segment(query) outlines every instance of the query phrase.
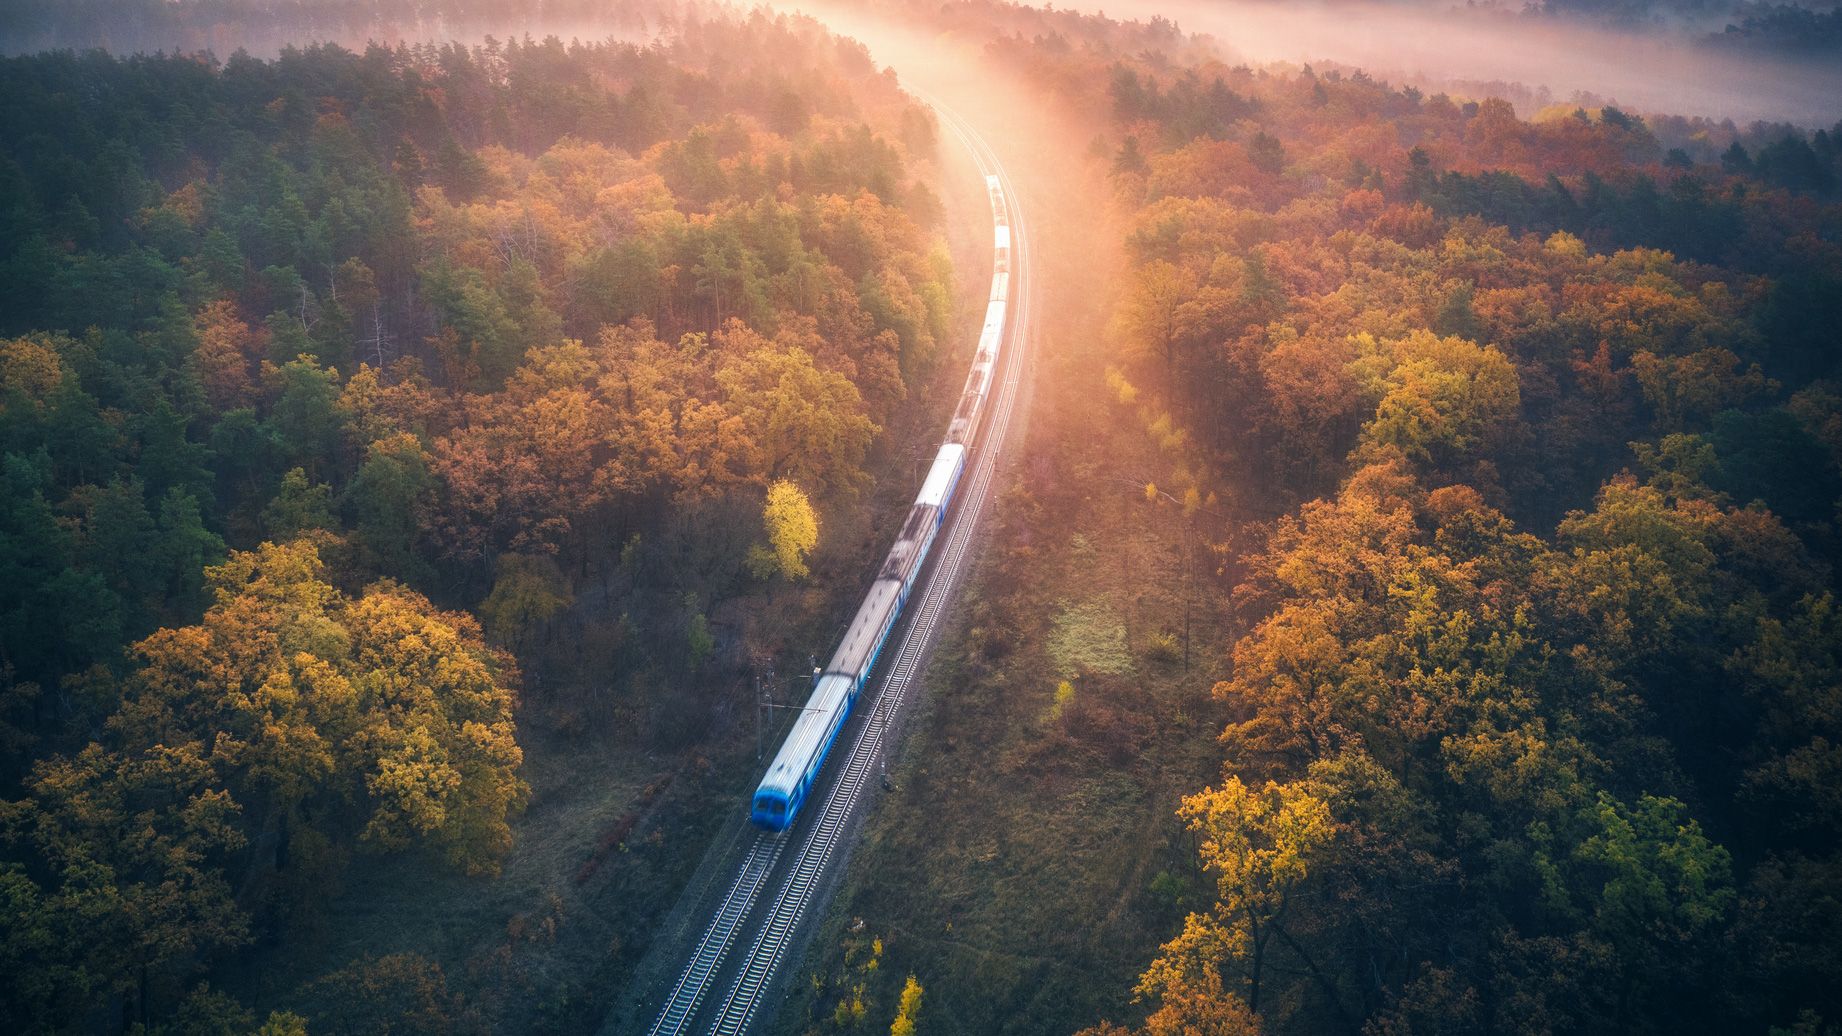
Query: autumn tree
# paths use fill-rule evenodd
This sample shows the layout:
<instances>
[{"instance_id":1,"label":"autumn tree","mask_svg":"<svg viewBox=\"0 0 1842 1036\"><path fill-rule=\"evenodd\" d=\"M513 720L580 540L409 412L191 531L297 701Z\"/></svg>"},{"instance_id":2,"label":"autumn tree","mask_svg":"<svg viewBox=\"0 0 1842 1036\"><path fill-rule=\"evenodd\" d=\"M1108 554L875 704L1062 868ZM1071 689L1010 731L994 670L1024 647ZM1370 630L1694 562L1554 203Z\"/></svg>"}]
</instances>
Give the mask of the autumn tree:
<instances>
[{"instance_id":1,"label":"autumn tree","mask_svg":"<svg viewBox=\"0 0 1842 1036\"><path fill-rule=\"evenodd\" d=\"M1162 260L1155 260L1144 265L1138 272L1122 309L1126 332L1146 352L1161 359L1167 384L1173 384L1180 333L1178 310L1189 293L1195 290L1194 279L1173 264Z\"/></svg>"},{"instance_id":2,"label":"autumn tree","mask_svg":"<svg viewBox=\"0 0 1842 1036\"><path fill-rule=\"evenodd\" d=\"M1519 387L1514 367L1500 351L1457 338L1441 338L1424 331L1378 346L1371 341L1365 344L1379 374L1371 384L1380 397L1373 417L1364 427L1361 440L1365 446L1396 447L1410 460L1429 465L1436 471L1455 472L1463 461L1476 458L1503 444L1519 415ZM1370 364L1358 359L1359 369Z\"/></svg>"},{"instance_id":3,"label":"autumn tree","mask_svg":"<svg viewBox=\"0 0 1842 1036\"><path fill-rule=\"evenodd\" d=\"M1310 857L1331 835L1330 817L1324 802L1305 787L1272 783L1251 791L1237 777L1229 777L1220 787L1186 798L1181 813L1199 836L1203 867L1217 876L1217 901L1208 914L1190 914L1182 934L1163 947L1160 956L1140 979L1141 996L1168 997L1178 1005L1221 990L1221 972L1232 964L1246 970L1249 1011L1259 1011L1263 979L1273 936L1289 941L1284 926L1293 892L1310 874Z\"/></svg>"},{"instance_id":4,"label":"autumn tree","mask_svg":"<svg viewBox=\"0 0 1842 1036\"><path fill-rule=\"evenodd\" d=\"M224 412L249 403L253 400L255 381L251 372L255 362L266 349L266 345L239 316L235 302L229 299L219 299L208 304L200 310L195 319L198 344L192 354L190 362L212 405Z\"/></svg>"},{"instance_id":5,"label":"autumn tree","mask_svg":"<svg viewBox=\"0 0 1842 1036\"><path fill-rule=\"evenodd\" d=\"M890 1036L914 1036L924 990L911 973L907 978L900 996L897 1012L890 1029Z\"/></svg>"},{"instance_id":6,"label":"autumn tree","mask_svg":"<svg viewBox=\"0 0 1842 1036\"><path fill-rule=\"evenodd\" d=\"M485 648L471 618L434 610L425 599L392 583L380 583L351 600L324 582L321 560L311 541L301 540L236 554L209 574L216 602L197 626L160 631L132 649L138 664L124 689L123 707L110 726L126 745L195 744L260 832L280 832L275 866L287 867L287 839L296 827L332 823L323 834L335 840L353 833L387 849L427 838L468 871L491 871L510 843L506 817L523 803L526 787L516 774L523 755L514 741L509 661Z\"/></svg>"},{"instance_id":7,"label":"autumn tree","mask_svg":"<svg viewBox=\"0 0 1842 1036\"><path fill-rule=\"evenodd\" d=\"M210 954L248 941L249 920L236 902L226 870L246 841L238 803L223 789L202 745L175 746L158 745L116 753L94 744L73 756L55 756L39 763L27 783L28 798L0 806L9 843L30 845L45 863L36 874L12 862L0 867L9 923L6 1014L23 1028L75 1028L98 998L121 997L141 1023L172 1005L174 987L193 975Z\"/></svg>"},{"instance_id":8,"label":"autumn tree","mask_svg":"<svg viewBox=\"0 0 1842 1036\"><path fill-rule=\"evenodd\" d=\"M792 479L824 493L857 488L862 479L861 466L871 441L881 430L863 410L861 395L848 378L816 366L812 356L799 346L771 343L733 322L714 338L725 360L715 369L715 380L722 389L726 408L740 420L756 458L750 466L762 477Z\"/></svg>"},{"instance_id":9,"label":"autumn tree","mask_svg":"<svg viewBox=\"0 0 1842 1036\"><path fill-rule=\"evenodd\" d=\"M759 578L767 578L777 573L791 580L803 579L809 574L805 560L817 543L819 534L818 516L804 493L796 483L782 478L770 486L763 510L763 521L768 537L767 546L758 545L750 549L749 566Z\"/></svg>"}]
</instances>

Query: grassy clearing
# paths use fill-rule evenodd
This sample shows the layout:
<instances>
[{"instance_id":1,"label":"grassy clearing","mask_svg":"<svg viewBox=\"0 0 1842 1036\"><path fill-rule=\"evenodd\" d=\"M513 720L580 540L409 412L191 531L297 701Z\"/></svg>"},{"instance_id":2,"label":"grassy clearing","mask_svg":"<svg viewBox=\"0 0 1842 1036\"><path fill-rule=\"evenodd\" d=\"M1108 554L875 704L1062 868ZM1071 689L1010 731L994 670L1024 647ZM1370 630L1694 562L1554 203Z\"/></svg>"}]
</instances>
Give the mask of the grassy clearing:
<instances>
[{"instance_id":1,"label":"grassy clearing","mask_svg":"<svg viewBox=\"0 0 1842 1036\"><path fill-rule=\"evenodd\" d=\"M1086 674L1113 676L1128 676L1133 668L1133 658L1128 645L1123 617L1110 601L1092 601L1066 607L1056 617L1049 641L1048 650L1055 673L1066 680Z\"/></svg>"}]
</instances>

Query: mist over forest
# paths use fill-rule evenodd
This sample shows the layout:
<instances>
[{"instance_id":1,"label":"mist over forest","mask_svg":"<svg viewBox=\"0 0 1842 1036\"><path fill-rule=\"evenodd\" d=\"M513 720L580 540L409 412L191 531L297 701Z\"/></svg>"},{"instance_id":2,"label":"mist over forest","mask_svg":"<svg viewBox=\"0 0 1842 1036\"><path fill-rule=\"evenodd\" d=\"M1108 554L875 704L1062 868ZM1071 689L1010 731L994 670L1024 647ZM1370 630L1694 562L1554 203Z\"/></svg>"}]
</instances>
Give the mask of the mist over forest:
<instances>
[{"instance_id":1,"label":"mist over forest","mask_svg":"<svg viewBox=\"0 0 1842 1036\"><path fill-rule=\"evenodd\" d=\"M1830 2L1764 3L1747 0L1470 0L1225 0L1090 2L1065 5L1071 10L1141 19L1167 18L1186 31L1210 34L1230 59L1364 69L1372 75L1472 97L1502 96L1528 116L1554 105L1597 107L1609 103L1640 112L1794 124L1815 128L1832 122L1832 99L1842 92L1842 7ZM660 25L722 5L686 2L655 5L648 16L585 0L215 0L13 0L0 9L0 53L100 47L114 53L208 52L225 59L238 50L270 58L286 47L324 41L357 50L374 41L388 45L522 36L646 41Z\"/></svg>"},{"instance_id":2,"label":"mist over forest","mask_svg":"<svg viewBox=\"0 0 1842 1036\"><path fill-rule=\"evenodd\" d=\"M1640 112L1822 126L1834 121L1834 98L1842 93L1842 15L1833 8L1780 7L1718 14L1719 4L1552 4L1542 7L1449 4L1438 0L1308 0L1299 4L1254 0L1078 3L1077 10L1143 19L1166 17L1186 31L1210 34L1228 56L1256 64L1271 62L1361 69L1375 77L1471 97L1502 96L1529 117L1552 105L1597 107L1609 103Z\"/></svg>"},{"instance_id":3,"label":"mist over forest","mask_svg":"<svg viewBox=\"0 0 1842 1036\"><path fill-rule=\"evenodd\" d=\"M648 39L648 18L671 20L700 8L696 3L656 5L643 14L628 6L581 0L282 0L8 0L0 6L0 53L19 54L51 49L104 49L113 53L210 52L223 59L240 49L268 59L286 47L321 42L362 50L370 41L388 45L482 40L485 36L556 36L562 40Z\"/></svg>"}]
</instances>

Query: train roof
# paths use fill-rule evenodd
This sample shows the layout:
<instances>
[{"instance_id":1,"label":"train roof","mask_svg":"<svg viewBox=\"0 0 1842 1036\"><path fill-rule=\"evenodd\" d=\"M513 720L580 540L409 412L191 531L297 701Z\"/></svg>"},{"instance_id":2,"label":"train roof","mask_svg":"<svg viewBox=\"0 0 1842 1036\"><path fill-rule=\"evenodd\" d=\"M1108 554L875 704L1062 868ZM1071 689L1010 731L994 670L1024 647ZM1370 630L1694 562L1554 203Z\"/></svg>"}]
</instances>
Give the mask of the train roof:
<instances>
[{"instance_id":1,"label":"train roof","mask_svg":"<svg viewBox=\"0 0 1842 1036\"><path fill-rule=\"evenodd\" d=\"M971 426L971 418L956 415L949 427L947 442L964 443L968 436Z\"/></svg>"},{"instance_id":2,"label":"train roof","mask_svg":"<svg viewBox=\"0 0 1842 1036\"><path fill-rule=\"evenodd\" d=\"M980 336L995 335L1001 332L1008 303L1004 300L993 300L988 303L988 307L984 325Z\"/></svg>"},{"instance_id":3,"label":"train roof","mask_svg":"<svg viewBox=\"0 0 1842 1036\"><path fill-rule=\"evenodd\" d=\"M968 375L959 404L954 414L955 418L969 418L977 409L983 396L987 390L986 380L989 357L982 351Z\"/></svg>"},{"instance_id":4,"label":"train roof","mask_svg":"<svg viewBox=\"0 0 1842 1036\"><path fill-rule=\"evenodd\" d=\"M806 705L771 764L758 789L776 791L789 795L810 767L814 756L824 744L830 733L832 721L850 693L853 681L848 677L827 674L818 681L808 699Z\"/></svg>"},{"instance_id":5,"label":"train roof","mask_svg":"<svg viewBox=\"0 0 1842 1036\"><path fill-rule=\"evenodd\" d=\"M873 584L848 628L827 669L828 673L846 674L857 680L863 677L883 626L895 609L901 586L900 581L878 578Z\"/></svg>"},{"instance_id":6,"label":"train roof","mask_svg":"<svg viewBox=\"0 0 1842 1036\"><path fill-rule=\"evenodd\" d=\"M965 446L955 443L949 443L942 446L916 500L917 504L931 505L937 507L943 504L957 472L964 460Z\"/></svg>"},{"instance_id":7,"label":"train roof","mask_svg":"<svg viewBox=\"0 0 1842 1036\"><path fill-rule=\"evenodd\" d=\"M879 572L878 579L905 579L908 567L926 535L928 524L932 522L937 508L922 503L912 506L896 542L888 554Z\"/></svg>"}]
</instances>

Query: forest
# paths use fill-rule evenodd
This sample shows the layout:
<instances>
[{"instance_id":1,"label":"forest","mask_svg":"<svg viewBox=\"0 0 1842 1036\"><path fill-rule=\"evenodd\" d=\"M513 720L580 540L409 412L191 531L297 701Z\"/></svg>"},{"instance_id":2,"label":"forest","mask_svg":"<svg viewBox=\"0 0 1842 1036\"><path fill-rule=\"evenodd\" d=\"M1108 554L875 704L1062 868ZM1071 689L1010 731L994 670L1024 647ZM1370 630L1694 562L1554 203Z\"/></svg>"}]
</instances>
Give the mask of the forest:
<instances>
[{"instance_id":1,"label":"forest","mask_svg":"<svg viewBox=\"0 0 1842 1036\"><path fill-rule=\"evenodd\" d=\"M312 935L321 894L368 857L410 854L465 875L496 874L531 790L521 763L534 741L614 728L653 748L691 742L709 696L750 652L772 652L799 621L824 621L832 602L796 589L832 516L862 505L885 425L930 371L951 314L952 276L926 171L934 126L852 46L807 20L690 16L659 46L541 40L286 50L275 59L59 51L0 60L0 479L0 904L0 1026L10 1031L250 1032L262 1018L210 980L224 960ZM318 1003L429 995L427 964L404 960L367 995L322 995ZM734 600L782 596L783 626L739 628ZM264 1004L265 1032L299 1032L310 1018ZM420 1032L469 1028L468 1014L429 1011ZM372 1031L350 1016L332 1031Z\"/></svg>"},{"instance_id":2,"label":"forest","mask_svg":"<svg viewBox=\"0 0 1842 1036\"><path fill-rule=\"evenodd\" d=\"M1519 115L1501 100L1459 101L1336 71L1256 72L1201 63L1177 70L1117 56L1108 62L1112 185L1132 216L1112 390L1162 441L1191 493L1269 531L1222 587L1246 627L1213 694L1226 711L1221 775L1180 808L1213 902L1190 913L1140 977L1145 1032L1825 1031L1841 1015L1834 932L1842 815L1835 812L1837 503L1842 484L1836 331L1842 287L1837 127L1693 154L1639 116L1609 107ZM1043 74L1097 55L1037 50Z\"/></svg>"},{"instance_id":3,"label":"forest","mask_svg":"<svg viewBox=\"0 0 1842 1036\"><path fill-rule=\"evenodd\" d=\"M530 0L225 0L104 4L0 12L0 254L0 1030L27 1033L243 1034L617 1032L658 947L699 928L684 917L803 688L851 615L956 393L984 304L990 216L917 88L953 78L1017 184L1016 304L1039 281L1032 406L908 723L766 1033L1183 1035L1835 1032L1842 1010L1842 110L1821 125L1661 111L1530 83L1417 86L1338 60L1241 64L1232 34L1199 35L1151 2L1126 17L988 1L880 0L813 18L665 0L614 5ZM1556 0L1523 6L1412 4L1420 17L1667 36L1702 54L1833 55L1842 13L1805 5ZM497 16L591 26L548 36L486 34ZM867 44L826 27L863 17Z\"/></svg>"}]
</instances>

